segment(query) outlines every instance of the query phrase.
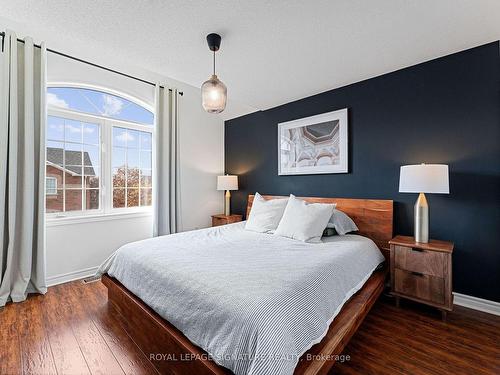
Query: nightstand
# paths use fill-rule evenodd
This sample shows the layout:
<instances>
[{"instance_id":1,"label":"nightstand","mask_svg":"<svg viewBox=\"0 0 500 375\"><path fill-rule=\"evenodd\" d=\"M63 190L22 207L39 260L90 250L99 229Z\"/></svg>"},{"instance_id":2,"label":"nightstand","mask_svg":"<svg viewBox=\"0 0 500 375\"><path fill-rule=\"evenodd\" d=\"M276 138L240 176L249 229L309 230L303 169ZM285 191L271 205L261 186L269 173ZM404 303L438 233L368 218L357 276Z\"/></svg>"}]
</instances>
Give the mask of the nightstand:
<instances>
[{"instance_id":1,"label":"nightstand","mask_svg":"<svg viewBox=\"0 0 500 375\"><path fill-rule=\"evenodd\" d=\"M390 249L391 292L396 298L396 305L399 306L400 297L427 304L440 309L442 313L442 319L446 320L446 312L451 311L453 306L452 283L452 261L453 243L444 241L431 240L427 243L421 243L415 242L413 237L405 236L396 236L389 242Z\"/></svg>"},{"instance_id":2,"label":"nightstand","mask_svg":"<svg viewBox=\"0 0 500 375\"><path fill-rule=\"evenodd\" d=\"M242 220L242 215L228 215L221 214L217 215L212 215L212 227L229 224L239 222Z\"/></svg>"}]
</instances>

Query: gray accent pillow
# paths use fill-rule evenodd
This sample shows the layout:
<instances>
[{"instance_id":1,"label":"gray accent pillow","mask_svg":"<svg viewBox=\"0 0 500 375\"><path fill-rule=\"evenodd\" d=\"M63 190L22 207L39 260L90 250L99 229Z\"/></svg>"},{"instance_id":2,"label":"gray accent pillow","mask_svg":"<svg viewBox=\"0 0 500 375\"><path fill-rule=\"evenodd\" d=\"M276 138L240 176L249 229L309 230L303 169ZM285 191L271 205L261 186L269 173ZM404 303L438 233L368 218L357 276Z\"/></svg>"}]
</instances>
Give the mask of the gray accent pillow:
<instances>
[{"instance_id":1,"label":"gray accent pillow","mask_svg":"<svg viewBox=\"0 0 500 375\"><path fill-rule=\"evenodd\" d=\"M343 212L339 210L335 209L327 225L327 228L334 228L339 235L344 235L350 232L358 231L358 228L354 222L348 215Z\"/></svg>"}]
</instances>

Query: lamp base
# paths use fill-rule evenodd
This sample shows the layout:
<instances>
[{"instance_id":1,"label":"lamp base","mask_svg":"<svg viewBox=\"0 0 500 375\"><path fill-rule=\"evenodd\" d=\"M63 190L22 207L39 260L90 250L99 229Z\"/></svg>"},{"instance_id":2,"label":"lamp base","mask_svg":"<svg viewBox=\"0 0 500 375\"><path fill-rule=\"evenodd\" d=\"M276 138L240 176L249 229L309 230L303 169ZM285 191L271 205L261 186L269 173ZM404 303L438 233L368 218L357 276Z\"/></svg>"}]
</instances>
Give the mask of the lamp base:
<instances>
[{"instance_id":1,"label":"lamp base","mask_svg":"<svg viewBox=\"0 0 500 375\"><path fill-rule=\"evenodd\" d=\"M429 211L428 204L424 193L420 193L414 207L414 236L416 242L424 243L428 243L429 239Z\"/></svg>"},{"instance_id":2,"label":"lamp base","mask_svg":"<svg viewBox=\"0 0 500 375\"><path fill-rule=\"evenodd\" d=\"M229 216L230 214L230 199L231 195L229 190L227 190L225 194L225 211L224 211L226 216Z\"/></svg>"}]
</instances>

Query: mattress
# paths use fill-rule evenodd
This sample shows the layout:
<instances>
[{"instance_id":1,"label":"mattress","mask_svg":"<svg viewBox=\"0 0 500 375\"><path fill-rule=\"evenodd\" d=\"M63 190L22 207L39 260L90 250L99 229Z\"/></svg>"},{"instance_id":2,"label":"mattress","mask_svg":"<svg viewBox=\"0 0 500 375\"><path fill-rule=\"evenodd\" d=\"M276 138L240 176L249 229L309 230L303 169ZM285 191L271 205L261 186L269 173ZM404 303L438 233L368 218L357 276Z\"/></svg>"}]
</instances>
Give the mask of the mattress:
<instances>
[{"instance_id":1,"label":"mattress","mask_svg":"<svg viewBox=\"0 0 500 375\"><path fill-rule=\"evenodd\" d=\"M350 297L359 290L384 258L376 246L370 239L357 235L331 236L318 243L310 244L270 234L262 234L244 230L245 221L233 224L163 236L127 244L119 249L102 264L98 272L115 278L156 312L176 327L191 341L206 351L214 361L238 374L292 374L301 355L326 335L329 325Z\"/></svg>"}]
</instances>

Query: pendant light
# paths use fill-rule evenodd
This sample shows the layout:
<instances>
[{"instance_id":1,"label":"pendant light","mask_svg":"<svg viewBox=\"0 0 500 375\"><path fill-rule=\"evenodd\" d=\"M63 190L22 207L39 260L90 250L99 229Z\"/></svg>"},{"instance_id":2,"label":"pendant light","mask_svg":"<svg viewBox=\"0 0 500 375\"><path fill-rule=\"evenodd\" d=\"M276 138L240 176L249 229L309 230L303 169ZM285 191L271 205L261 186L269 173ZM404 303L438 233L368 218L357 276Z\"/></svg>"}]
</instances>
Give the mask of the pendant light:
<instances>
[{"instance_id":1,"label":"pendant light","mask_svg":"<svg viewBox=\"0 0 500 375\"><path fill-rule=\"evenodd\" d=\"M213 53L213 74L209 80L205 81L201 87L202 95L202 105L205 110L210 113L220 113L226 108L227 94L227 89L223 82L218 79L215 68L215 53L219 50L221 41L221 36L212 32L206 37L209 48Z\"/></svg>"}]
</instances>

